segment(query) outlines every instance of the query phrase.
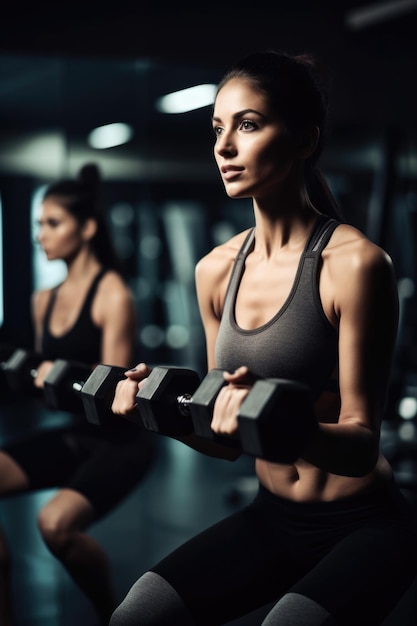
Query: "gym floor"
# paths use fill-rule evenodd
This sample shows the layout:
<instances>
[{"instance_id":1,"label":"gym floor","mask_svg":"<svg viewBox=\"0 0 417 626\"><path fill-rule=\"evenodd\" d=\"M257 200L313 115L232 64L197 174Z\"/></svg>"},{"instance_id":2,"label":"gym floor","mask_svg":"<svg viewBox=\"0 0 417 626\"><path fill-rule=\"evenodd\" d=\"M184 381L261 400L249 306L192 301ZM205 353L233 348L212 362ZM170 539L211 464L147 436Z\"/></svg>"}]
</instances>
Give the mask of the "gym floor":
<instances>
[{"instance_id":1,"label":"gym floor","mask_svg":"<svg viewBox=\"0 0 417 626\"><path fill-rule=\"evenodd\" d=\"M248 456L232 463L206 457L173 440L157 436L158 454L155 463L143 483L115 510L89 530L106 550L112 564L116 586L121 599L141 573L171 550L198 531L234 511L237 507L249 500L254 493L253 462ZM0 507L0 521L8 536L14 565L12 581L17 621L17 626L97 626L91 606L56 560L48 553L39 536L36 527L37 510L54 492L49 491L15 496L2 501ZM67 415L28 407L26 400L15 400L11 403L5 400L0 408L0 445L6 440L36 428L51 428L67 419ZM417 619L417 585L416 581L383 626L415 626ZM230 626L255 626L261 623L265 609L231 623Z\"/></svg>"}]
</instances>

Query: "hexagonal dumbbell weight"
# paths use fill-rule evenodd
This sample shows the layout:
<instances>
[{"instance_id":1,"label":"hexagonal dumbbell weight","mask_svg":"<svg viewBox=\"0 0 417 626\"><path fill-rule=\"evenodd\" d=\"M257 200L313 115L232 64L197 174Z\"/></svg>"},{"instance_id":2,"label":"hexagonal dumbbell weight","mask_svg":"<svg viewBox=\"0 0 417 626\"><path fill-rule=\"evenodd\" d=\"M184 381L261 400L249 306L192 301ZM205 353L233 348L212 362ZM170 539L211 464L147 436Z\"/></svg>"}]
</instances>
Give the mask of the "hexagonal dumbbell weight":
<instances>
[{"instance_id":1,"label":"hexagonal dumbbell weight","mask_svg":"<svg viewBox=\"0 0 417 626\"><path fill-rule=\"evenodd\" d=\"M211 424L215 401L221 389L228 384L224 378L224 370L215 368L208 372L192 396L189 405L189 409L193 424L195 434L204 438L219 442L230 447L236 448L241 446L239 436L237 435L220 435L214 432L211 428Z\"/></svg>"},{"instance_id":2,"label":"hexagonal dumbbell weight","mask_svg":"<svg viewBox=\"0 0 417 626\"><path fill-rule=\"evenodd\" d=\"M22 395L32 395L37 396L42 394L34 385L33 381L36 370L43 359L40 354L26 349L17 348L6 360L1 363L1 368L5 379L10 389Z\"/></svg>"},{"instance_id":3,"label":"hexagonal dumbbell weight","mask_svg":"<svg viewBox=\"0 0 417 626\"><path fill-rule=\"evenodd\" d=\"M141 421L147 430L170 436L190 435L193 431L193 426L188 406L193 394L200 384L200 378L196 372L187 368L157 366L153 368L145 383L136 397L138 412L132 415L132 419L137 419Z\"/></svg>"},{"instance_id":4,"label":"hexagonal dumbbell weight","mask_svg":"<svg viewBox=\"0 0 417 626\"><path fill-rule=\"evenodd\" d=\"M93 424L101 426L115 423L116 417L111 409L117 384L120 380L126 380L125 372L128 369L123 367L104 364L99 364L94 369L83 385L75 385L80 394L87 421Z\"/></svg>"},{"instance_id":5,"label":"hexagonal dumbbell weight","mask_svg":"<svg viewBox=\"0 0 417 626\"><path fill-rule=\"evenodd\" d=\"M239 436L243 452L252 456L282 463L292 463L300 456L318 428L318 423L310 390L307 386L299 382L283 379L259 379L254 384L251 390L241 405L238 415L238 422Z\"/></svg>"},{"instance_id":6,"label":"hexagonal dumbbell weight","mask_svg":"<svg viewBox=\"0 0 417 626\"><path fill-rule=\"evenodd\" d=\"M85 364L80 362L57 359L44 379L44 385L43 390L45 399L48 407L53 409L78 413L83 412L83 405L81 397L78 391L91 374L91 366Z\"/></svg>"}]
</instances>

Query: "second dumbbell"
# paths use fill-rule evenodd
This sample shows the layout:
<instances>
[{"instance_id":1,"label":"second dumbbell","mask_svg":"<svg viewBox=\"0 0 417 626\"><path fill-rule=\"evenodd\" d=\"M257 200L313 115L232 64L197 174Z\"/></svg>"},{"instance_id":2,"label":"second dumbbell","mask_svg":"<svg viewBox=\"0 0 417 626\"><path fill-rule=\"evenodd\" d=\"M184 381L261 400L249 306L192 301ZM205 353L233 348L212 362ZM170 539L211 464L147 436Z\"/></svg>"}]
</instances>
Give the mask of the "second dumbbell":
<instances>
[{"instance_id":1,"label":"second dumbbell","mask_svg":"<svg viewBox=\"0 0 417 626\"><path fill-rule=\"evenodd\" d=\"M140 418L147 429L169 436L179 436L194 433L204 438L220 442L225 445L239 448L249 455L281 463L291 463L297 459L318 428L314 407L308 387L300 383L283 379L260 379L255 382L242 404L238 414L238 433L232 436L215 434L211 427L214 403L221 388L227 384L224 379L222 370L214 369L210 371L200 384L197 374L191 370L184 370L179 368L155 367L136 397Z\"/></svg>"}]
</instances>

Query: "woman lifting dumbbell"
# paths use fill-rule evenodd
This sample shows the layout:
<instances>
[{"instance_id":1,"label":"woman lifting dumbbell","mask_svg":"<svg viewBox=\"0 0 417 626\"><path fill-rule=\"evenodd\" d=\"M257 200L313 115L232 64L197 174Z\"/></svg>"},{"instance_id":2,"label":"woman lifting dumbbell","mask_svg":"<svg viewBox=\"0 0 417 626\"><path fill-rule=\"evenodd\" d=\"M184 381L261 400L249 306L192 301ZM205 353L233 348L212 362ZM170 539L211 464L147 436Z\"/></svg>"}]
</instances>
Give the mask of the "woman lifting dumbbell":
<instances>
[{"instance_id":1,"label":"woman lifting dumbbell","mask_svg":"<svg viewBox=\"0 0 417 626\"><path fill-rule=\"evenodd\" d=\"M41 535L52 554L59 560L93 605L101 625L108 624L111 613L117 603L106 555L100 545L86 531L91 525L117 506L139 483L150 467L154 455L150 434L125 420L114 420L114 424L99 428L89 423L82 414L74 415L65 426L39 431L22 440L18 440L0 450L0 495L57 487L59 491L39 510L38 523ZM75 360L93 366L101 362L128 367L133 363L136 334L135 314L132 295L118 268L106 224L99 171L95 164L83 166L77 180L63 180L51 185L43 196L39 225L38 240L48 260L63 259L67 267L67 276L57 287L36 292L33 296L33 316L37 351L44 359L37 365L34 384L41 388L56 359ZM2 533L0 537L0 623L8 626L13 623L11 601L6 592L8 567L6 540Z\"/></svg>"},{"instance_id":2,"label":"woman lifting dumbbell","mask_svg":"<svg viewBox=\"0 0 417 626\"><path fill-rule=\"evenodd\" d=\"M272 51L252 54L235 65L219 84L213 110L214 155L229 198L253 198L255 225L212 250L196 266L196 282L199 305L206 335L208 368L224 368L227 385L218 392L210 427L218 434L235 434L239 409L251 385L250 376L295 380L309 387L314 397L318 426L292 462L256 460L259 490L252 503L189 540L139 578L111 618L111 626L223 625L265 605L264 626L375 626L381 623L411 583L417 572L416 527L412 510L397 486L391 469L378 446L396 338L398 306L393 264L387 253L342 219L330 190L316 167L325 134L327 98L314 60L307 55L294 56ZM118 385L112 410L121 415L133 410L138 386L144 388L150 369L142 363ZM195 433L181 440L200 450ZM336 378L338 393L324 391ZM223 457L232 459L236 452L225 447ZM218 443L211 453L221 456Z\"/></svg>"}]
</instances>

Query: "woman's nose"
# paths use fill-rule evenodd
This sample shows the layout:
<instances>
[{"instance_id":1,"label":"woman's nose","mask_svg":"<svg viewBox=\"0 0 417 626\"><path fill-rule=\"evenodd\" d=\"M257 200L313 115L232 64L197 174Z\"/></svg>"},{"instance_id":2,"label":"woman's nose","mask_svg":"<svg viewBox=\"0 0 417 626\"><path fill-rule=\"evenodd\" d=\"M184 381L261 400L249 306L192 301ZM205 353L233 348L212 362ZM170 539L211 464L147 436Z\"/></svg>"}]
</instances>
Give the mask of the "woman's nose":
<instances>
[{"instance_id":1,"label":"woman's nose","mask_svg":"<svg viewBox=\"0 0 417 626\"><path fill-rule=\"evenodd\" d=\"M35 238L38 243L42 244L43 240L44 242L45 236L44 229L41 228L40 227L35 235Z\"/></svg>"},{"instance_id":2,"label":"woman's nose","mask_svg":"<svg viewBox=\"0 0 417 626\"><path fill-rule=\"evenodd\" d=\"M217 139L215 147L217 153L222 156L226 155L235 154L236 152L236 146L232 138L230 133L224 133Z\"/></svg>"}]
</instances>

